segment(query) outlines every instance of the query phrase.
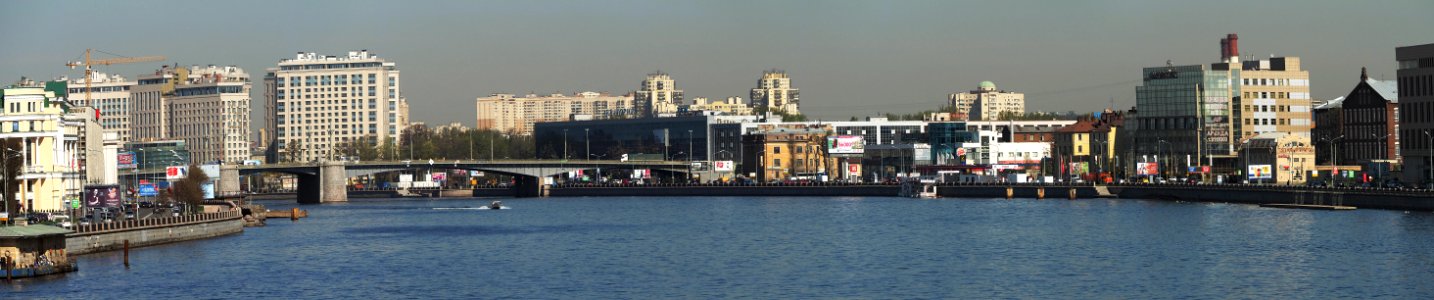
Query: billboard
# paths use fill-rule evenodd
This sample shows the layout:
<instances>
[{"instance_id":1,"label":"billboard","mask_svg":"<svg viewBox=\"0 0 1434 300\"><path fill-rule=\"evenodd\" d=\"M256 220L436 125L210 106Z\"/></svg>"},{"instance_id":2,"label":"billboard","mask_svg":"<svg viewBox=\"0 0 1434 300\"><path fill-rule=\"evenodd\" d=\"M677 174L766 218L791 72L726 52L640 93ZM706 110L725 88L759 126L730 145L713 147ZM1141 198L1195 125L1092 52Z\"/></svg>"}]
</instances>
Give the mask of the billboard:
<instances>
[{"instance_id":1,"label":"billboard","mask_svg":"<svg viewBox=\"0 0 1434 300\"><path fill-rule=\"evenodd\" d=\"M121 207L121 198L120 187L117 185L107 185L105 186L88 186L84 188L84 205L87 207Z\"/></svg>"},{"instance_id":2,"label":"billboard","mask_svg":"<svg viewBox=\"0 0 1434 300\"><path fill-rule=\"evenodd\" d=\"M122 152L117 154L117 169L133 169L137 168L136 156L134 152Z\"/></svg>"},{"instance_id":3,"label":"billboard","mask_svg":"<svg viewBox=\"0 0 1434 300\"><path fill-rule=\"evenodd\" d=\"M1249 165L1248 167L1247 178L1252 180L1259 179L1272 179L1272 165Z\"/></svg>"},{"instance_id":4,"label":"billboard","mask_svg":"<svg viewBox=\"0 0 1434 300\"><path fill-rule=\"evenodd\" d=\"M734 161L713 161L715 171L722 172L729 172L734 171Z\"/></svg>"},{"instance_id":5,"label":"billboard","mask_svg":"<svg viewBox=\"0 0 1434 300\"><path fill-rule=\"evenodd\" d=\"M1155 175L1159 173L1158 168L1159 168L1158 163L1137 163L1137 173L1140 175Z\"/></svg>"},{"instance_id":6,"label":"billboard","mask_svg":"<svg viewBox=\"0 0 1434 300\"><path fill-rule=\"evenodd\" d=\"M150 197L157 196L158 194L155 184L149 183L140 183L138 191L138 196L145 197Z\"/></svg>"},{"instance_id":7,"label":"billboard","mask_svg":"<svg viewBox=\"0 0 1434 300\"><path fill-rule=\"evenodd\" d=\"M828 137L827 142L828 143L827 147L830 154L864 154L864 140L862 136L846 135L840 135L842 136Z\"/></svg>"},{"instance_id":8,"label":"billboard","mask_svg":"<svg viewBox=\"0 0 1434 300\"><path fill-rule=\"evenodd\" d=\"M187 167L183 166L168 166L166 169L166 179L172 181L182 179L188 176L187 170L188 171Z\"/></svg>"},{"instance_id":9,"label":"billboard","mask_svg":"<svg viewBox=\"0 0 1434 300\"><path fill-rule=\"evenodd\" d=\"M434 173L430 173L430 177L431 181L439 182L440 181L445 181L447 176L446 175L448 174L441 172L432 172Z\"/></svg>"}]
</instances>

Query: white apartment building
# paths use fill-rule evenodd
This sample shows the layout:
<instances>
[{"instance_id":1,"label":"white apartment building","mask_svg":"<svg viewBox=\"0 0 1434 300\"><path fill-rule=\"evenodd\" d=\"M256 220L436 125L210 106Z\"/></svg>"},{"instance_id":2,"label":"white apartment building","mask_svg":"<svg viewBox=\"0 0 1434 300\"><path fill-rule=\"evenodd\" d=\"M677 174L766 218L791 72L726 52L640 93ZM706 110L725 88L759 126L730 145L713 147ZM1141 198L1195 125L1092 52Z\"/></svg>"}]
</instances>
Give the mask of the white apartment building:
<instances>
[{"instance_id":1,"label":"white apartment building","mask_svg":"<svg viewBox=\"0 0 1434 300\"><path fill-rule=\"evenodd\" d=\"M115 74L107 74L96 71L91 73L91 82L87 97L84 78L70 80L68 84L69 99L74 105L92 107L98 110L99 123L106 133L114 134L120 141L129 141L131 137L131 91L137 85L135 81L126 80L123 76Z\"/></svg>"},{"instance_id":2,"label":"white apartment building","mask_svg":"<svg viewBox=\"0 0 1434 300\"><path fill-rule=\"evenodd\" d=\"M190 67L189 80L175 86L169 105L170 139L180 139L186 142L193 162L208 162L221 161L227 164L239 164L250 157L250 92L251 84L249 75L240 68L232 66Z\"/></svg>"},{"instance_id":3,"label":"white apartment building","mask_svg":"<svg viewBox=\"0 0 1434 300\"><path fill-rule=\"evenodd\" d=\"M635 93L634 99L639 117L669 117L676 116L680 106L684 105L684 91L676 89L675 82L668 74L659 71L648 75L642 83L641 89Z\"/></svg>"},{"instance_id":4,"label":"white apartment building","mask_svg":"<svg viewBox=\"0 0 1434 300\"><path fill-rule=\"evenodd\" d=\"M493 94L488 97L477 98L476 105L477 129L489 130L522 135L531 135L533 131L533 124L540 122L557 122L574 120L576 116L590 116L601 119L631 115L636 108L633 94L617 96L596 92L582 92L571 95L556 93L545 96L530 94L519 97L512 94Z\"/></svg>"},{"instance_id":5,"label":"white apartment building","mask_svg":"<svg viewBox=\"0 0 1434 300\"><path fill-rule=\"evenodd\" d=\"M785 71L777 70L764 71L763 76L759 79L757 87L751 90L750 99L755 110L761 112L784 112L788 114L800 114L799 107L799 90L791 86L791 79Z\"/></svg>"},{"instance_id":6,"label":"white apartment building","mask_svg":"<svg viewBox=\"0 0 1434 300\"><path fill-rule=\"evenodd\" d=\"M300 52L292 59L281 60L276 68L268 68L266 78L266 130L272 133L271 141L267 141L269 161L311 161L319 159L334 159L340 154L335 152L346 143L365 143L374 148L382 143L401 144L401 135L408 123L408 106L401 90L400 71L394 62L390 62L371 54L366 50L348 52L347 56L320 55L312 52Z\"/></svg>"},{"instance_id":7,"label":"white apartment building","mask_svg":"<svg viewBox=\"0 0 1434 300\"><path fill-rule=\"evenodd\" d=\"M948 105L957 113L969 116L969 120L997 120L1002 113L1025 114L1024 94L1020 93L998 90L992 81L984 81L979 84L978 89L966 92L948 94Z\"/></svg>"}]
</instances>

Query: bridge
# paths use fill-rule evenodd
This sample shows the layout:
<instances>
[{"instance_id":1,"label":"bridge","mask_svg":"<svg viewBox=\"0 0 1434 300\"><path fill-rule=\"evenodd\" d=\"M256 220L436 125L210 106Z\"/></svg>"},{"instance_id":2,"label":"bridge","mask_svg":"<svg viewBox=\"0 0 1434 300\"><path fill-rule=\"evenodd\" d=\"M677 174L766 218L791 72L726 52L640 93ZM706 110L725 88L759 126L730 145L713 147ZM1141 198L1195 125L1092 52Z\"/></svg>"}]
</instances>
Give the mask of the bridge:
<instances>
[{"instance_id":1,"label":"bridge","mask_svg":"<svg viewBox=\"0 0 1434 300\"><path fill-rule=\"evenodd\" d=\"M304 203L347 202L347 188L348 178L387 172L421 169L470 170L514 176L515 180L513 187L518 197L538 197L543 195L543 178L580 170L603 169L650 169L656 172L688 173L689 162L683 161L628 161L606 160L579 161L543 160L462 160L364 161L359 162L322 160L314 162L260 165L222 165L219 181L216 187L216 194L241 193L240 176L264 173L281 173L294 175L296 179L298 201ZM163 170L142 170L125 175L130 176L163 174Z\"/></svg>"}]
</instances>

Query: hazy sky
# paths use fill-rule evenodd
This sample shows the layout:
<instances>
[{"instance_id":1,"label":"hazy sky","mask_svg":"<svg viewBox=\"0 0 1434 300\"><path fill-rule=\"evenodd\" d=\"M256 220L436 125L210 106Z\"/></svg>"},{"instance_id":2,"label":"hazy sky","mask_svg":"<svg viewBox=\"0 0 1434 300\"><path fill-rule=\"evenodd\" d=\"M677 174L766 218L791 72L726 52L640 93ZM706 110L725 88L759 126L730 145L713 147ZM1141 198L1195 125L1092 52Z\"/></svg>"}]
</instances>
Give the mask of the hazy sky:
<instances>
[{"instance_id":1,"label":"hazy sky","mask_svg":"<svg viewBox=\"0 0 1434 300\"><path fill-rule=\"evenodd\" d=\"M948 93L974 89L979 81L992 80L1002 89L1026 93L1028 111L1092 111L1106 107L1112 98L1120 109L1132 106L1142 67L1176 64L1208 64L1218 60L1219 39L1228 33L1239 33L1241 54L1260 56L1299 56L1311 74L1313 95L1317 100L1342 96L1356 84L1361 65L1375 78L1394 79L1394 47L1434 42L1434 1L1053 1L1028 1L471 1L5 1L0 16L5 38L0 50L0 79L7 84L24 76L45 79L82 73L62 66L89 47L127 56L164 55L183 65L238 65L260 80L265 69L302 50L337 55L363 48L398 64L414 121L475 123L474 99L494 93L601 91L620 93L637 89L644 75L657 69L671 74L689 98L747 96L764 69L786 69L802 92L802 112L828 120L890 112L912 112L939 107ZM130 77L159 68L162 62L100 68ZM262 80L254 83L254 116L263 116Z\"/></svg>"}]
</instances>

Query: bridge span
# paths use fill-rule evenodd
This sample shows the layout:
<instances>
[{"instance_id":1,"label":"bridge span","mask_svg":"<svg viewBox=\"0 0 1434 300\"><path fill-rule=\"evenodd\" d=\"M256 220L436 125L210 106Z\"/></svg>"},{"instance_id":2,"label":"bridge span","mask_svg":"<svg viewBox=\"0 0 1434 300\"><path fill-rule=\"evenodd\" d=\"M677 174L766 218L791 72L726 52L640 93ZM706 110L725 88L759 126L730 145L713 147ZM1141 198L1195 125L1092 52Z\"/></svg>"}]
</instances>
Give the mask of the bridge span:
<instances>
[{"instance_id":1,"label":"bridge span","mask_svg":"<svg viewBox=\"0 0 1434 300\"><path fill-rule=\"evenodd\" d=\"M219 195L246 192L241 189L240 176L264 173L281 173L295 175L298 201L304 203L347 202L347 178L386 172L423 169L473 170L512 176L516 179L513 187L518 197L541 197L544 188L542 178L559 175L569 172L599 168L616 170L649 169L654 171L687 174L689 163L684 161L634 161L600 160L563 161L559 160L462 160L364 161L359 162L322 160L309 163L295 163L260 165L223 165L216 191ZM127 174L131 176L157 174L163 174L163 169L143 170Z\"/></svg>"}]
</instances>

